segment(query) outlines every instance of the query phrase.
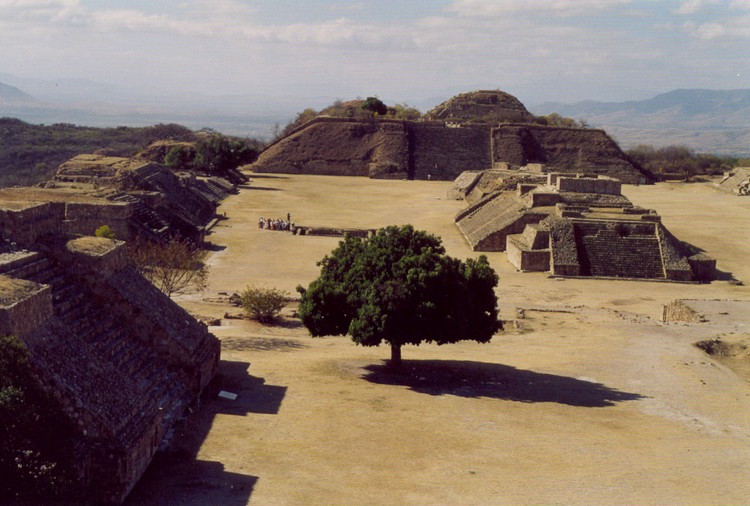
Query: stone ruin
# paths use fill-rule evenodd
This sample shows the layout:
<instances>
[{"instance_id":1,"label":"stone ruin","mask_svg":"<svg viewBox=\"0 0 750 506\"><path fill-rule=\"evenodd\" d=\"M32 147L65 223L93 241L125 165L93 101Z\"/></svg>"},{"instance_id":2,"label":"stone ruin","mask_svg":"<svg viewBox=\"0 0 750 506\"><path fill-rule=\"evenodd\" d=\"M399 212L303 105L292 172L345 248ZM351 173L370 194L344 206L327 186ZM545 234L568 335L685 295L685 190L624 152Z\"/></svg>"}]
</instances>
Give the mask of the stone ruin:
<instances>
[{"instance_id":1,"label":"stone ruin","mask_svg":"<svg viewBox=\"0 0 750 506\"><path fill-rule=\"evenodd\" d=\"M655 177L632 162L605 132L597 129L552 127L532 123L533 117L516 98L500 91L480 91L457 96L426 114L423 121L406 121L387 119L362 120L347 118L318 117L294 130L287 136L266 147L252 167L253 172L362 176L374 178L452 180L467 170L483 170L501 167L513 171L532 168L540 172L586 172L615 177L623 182L636 184L653 182Z\"/></svg>"},{"instance_id":2,"label":"stone ruin","mask_svg":"<svg viewBox=\"0 0 750 506\"><path fill-rule=\"evenodd\" d=\"M457 95L440 104L425 114L425 119L432 121L447 121L453 126L458 126L469 121L489 121L504 118L511 118L517 121L522 120L531 121L535 118L515 96L498 90L481 90L473 92L465 93Z\"/></svg>"},{"instance_id":3,"label":"stone ruin","mask_svg":"<svg viewBox=\"0 0 750 506\"><path fill-rule=\"evenodd\" d=\"M97 227L108 225L119 239L130 240L137 236L156 241L166 241L175 236L187 237L197 243L203 242L206 232L217 221L216 206L229 195L236 192L237 182L217 177L198 177L190 173L176 173L162 165L145 160L94 155L79 155L61 165L52 180L46 183L43 188L10 188L0 190L0 199L6 201L29 202L48 202L64 209L64 226L67 233L92 236Z\"/></svg>"},{"instance_id":4,"label":"stone ruin","mask_svg":"<svg viewBox=\"0 0 750 506\"><path fill-rule=\"evenodd\" d=\"M723 178L717 185L718 188L724 191L736 194L741 196L750 195L750 168L744 167L738 167L726 173L725 173Z\"/></svg>"},{"instance_id":5,"label":"stone ruin","mask_svg":"<svg viewBox=\"0 0 750 506\"><path fill-rule=\"evenodd\" d=\"M176 423L195 405L214 375L221 355L219 341L201 324L142 277L128 261L122 241L91 237L73 238L70 233L68 208L55 202L31 203L0 200L0 334L17 336L28 349L30 364L39 383L55 398L76 428L72 449L82 497L95 503L121 503L147 468L156 451L168 444ZM113 201L112 206L129 204Z\"/></svg>"},{"instance_id":6,"label":"stone ruin","mask_svg":"<svg viewBox=\"0 0 750 506\"><path fill-rule=\"evenodd\" d=\"M621 182L612 178L550 173L545 184L518 183L516 191L498 190L482 196L455 217L456 224L474 251L505 251L510 262L519 270L548 272L556 276L583 276L688 281L710 281L716 278L715 261L695 248L679 241L662 225L660 217L653 211L635 207L620 191ZM493 174L474 174L461 175L450 192L451 196L472 194L482 178L492 178Z\"/></svg>"}]
</instances>

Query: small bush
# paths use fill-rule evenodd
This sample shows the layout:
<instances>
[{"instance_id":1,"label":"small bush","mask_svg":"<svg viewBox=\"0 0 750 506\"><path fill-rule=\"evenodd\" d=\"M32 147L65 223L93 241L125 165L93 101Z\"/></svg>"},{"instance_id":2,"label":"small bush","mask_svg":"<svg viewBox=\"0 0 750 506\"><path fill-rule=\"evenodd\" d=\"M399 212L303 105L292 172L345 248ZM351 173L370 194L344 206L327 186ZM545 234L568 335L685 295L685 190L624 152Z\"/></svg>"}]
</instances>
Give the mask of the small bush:
<instances>
[{"instance_id":1,"label":"small bush","mask_svg":"<svg viewBox=\"0 0 750 506\"><path fill-rule=\"evenodd\" d=\"M250 317L262 323L268 323L274 320L275 318L287 304L288 296L286 292L273 288L248 287L240 294L241 304Z\"/></svg>"},{"instance_id":2,"label":"small bush","mask_svg":"<svg viewBox=\"0 0 750 506\"><path fill-rule=\"evenodd\" d=\"M116 235L114 231L107 225L102 225L95 230L95 237L101 237L111 239L116 239Z\"/></svg>"}]
</instances>

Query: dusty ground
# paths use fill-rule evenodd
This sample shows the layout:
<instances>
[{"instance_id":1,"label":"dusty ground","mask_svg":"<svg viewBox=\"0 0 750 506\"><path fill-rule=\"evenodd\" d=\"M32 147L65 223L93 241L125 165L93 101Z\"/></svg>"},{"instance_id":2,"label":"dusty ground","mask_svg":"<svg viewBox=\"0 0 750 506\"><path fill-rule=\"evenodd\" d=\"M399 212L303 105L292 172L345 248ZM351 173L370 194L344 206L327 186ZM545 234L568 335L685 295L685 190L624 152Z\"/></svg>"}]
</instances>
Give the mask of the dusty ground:
<instances>
[{"instance_id":1,"label":"dusty ground","mask_svg":"<svg viewBox=\"0 0 750 506\"><path fill-rule=\"evenodd\" d=\"M223 341L222 388L239 394L238 401L208 401L181 432L178 454L157 461L134 493L129 504L243 505L350 504L470 505L501 504L745 504L750 496L750 382L691 344L702 339L750 333L739 324L660 324L661 306L675 298L750 299L750 288L725 281L696 285L646 282L548 279L544 274L518 274L499 252L488 257L502 279L498 291L503 319L514 319L516 306L527 308L526 318L485 345L474 343L404 348L407 371L397 376L382 368L388 349L358 347L345 337L310 338L288 312L281 325L266 327L250 322L229 319L210 329ZM449 254L463 258L473 256L450 219L463 205L444 198L448 182L374 181L358 178L268 175L253 178L253 185L221 206L228 216L209 237L219 250L212 254L208 299L255 284L293 290L296 285L309 283L319 273L315 262L337 245L336 238L294 236L257 229L257 217L285 217L288 211L298 225L370 228L407 222L442 236ZM626 188L627 195L638 205L657 208L672 231L716 257L725 276L749 281L750 201L716 191L705 185L660 185ZM220 316L232 309L192 296L180 301L197 315Z\"/></svg>"}]
</instances>

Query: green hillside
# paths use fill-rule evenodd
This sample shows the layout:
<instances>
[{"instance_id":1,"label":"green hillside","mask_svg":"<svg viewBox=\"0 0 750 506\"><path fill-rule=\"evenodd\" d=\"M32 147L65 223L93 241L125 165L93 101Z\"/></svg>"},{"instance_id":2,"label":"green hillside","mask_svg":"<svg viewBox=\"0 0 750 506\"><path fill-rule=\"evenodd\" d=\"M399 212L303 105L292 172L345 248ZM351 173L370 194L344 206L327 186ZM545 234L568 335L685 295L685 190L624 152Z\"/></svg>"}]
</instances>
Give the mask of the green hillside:
<instances>
[{"instance_id":1,"label":"green hillside","mask_svg":"<svg viewBox=\"0 0 750 506\"><path fill-rule=\"evenodd\" d=\"M104 128L83 127L65 123L61 123L47 126L29 124L20 120L6 117L0 119L0 187L32 185L46 180L53 175L59 165L76 155L86 153L101 153L116 156L132 156L156 140L169 139L185 141L197 141L197 135L187 128L176 124L162 124L140 128L126 127Z\"/></svg>"}]
</instances>

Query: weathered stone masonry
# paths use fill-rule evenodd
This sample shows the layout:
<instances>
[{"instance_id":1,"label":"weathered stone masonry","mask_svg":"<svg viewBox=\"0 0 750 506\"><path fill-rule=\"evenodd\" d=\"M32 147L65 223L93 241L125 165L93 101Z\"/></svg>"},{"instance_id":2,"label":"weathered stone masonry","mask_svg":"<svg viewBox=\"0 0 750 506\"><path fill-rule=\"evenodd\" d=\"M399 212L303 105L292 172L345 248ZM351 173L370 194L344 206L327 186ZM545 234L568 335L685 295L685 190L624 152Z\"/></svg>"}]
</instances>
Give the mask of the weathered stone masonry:
<instances>
[{"instance_id":1,"label":"weathered stone masonry","mask_svg":"<svg viewBox=\"0 0 750 506\"><path fill-rule=\"evenodd\" d=\"M107 239L87 237L67 240L59 213L47 213L56 207L48 204L27 205L24 209L0 209L0 228L4 253L0 253L0 333L18 336L27 346L32 367L38 380L57 400L77 428L74 450L82 496L97 503L121 503L145 470L157 449L168 443L174 425L198 399L216 371L220 353L219 343L206 328L141 277L129 263L121 243ZM7 228L8 224L20 225L15 234ZM34 222L40 227L24 226Z\"/></svg>"}]
</instances>

